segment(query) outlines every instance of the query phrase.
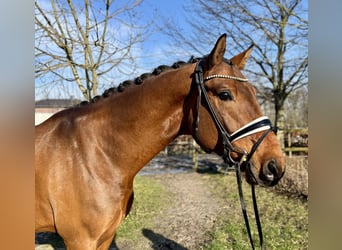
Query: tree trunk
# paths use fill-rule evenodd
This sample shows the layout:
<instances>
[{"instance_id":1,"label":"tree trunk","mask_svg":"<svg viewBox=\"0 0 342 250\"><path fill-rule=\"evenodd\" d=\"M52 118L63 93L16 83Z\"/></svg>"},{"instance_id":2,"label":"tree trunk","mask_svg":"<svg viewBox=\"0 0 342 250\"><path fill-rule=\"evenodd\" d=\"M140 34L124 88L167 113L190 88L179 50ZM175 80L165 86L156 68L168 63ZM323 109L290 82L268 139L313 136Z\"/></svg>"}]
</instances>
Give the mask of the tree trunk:
<instances>
[{"instance_id":1,"label":"tree trunk","mask_svg":"<svg viewBox=\"0 0 342 250\"><path fill-rule=\"evenodd\" d=\"M277 136L281 147L284 152L285 149L285 140L284 142L285 137L284 133L285 125L285 113L284 106L280 106L282 107L276 107L275 118L275 125L278 129Z\"/></svg>"}]
</instances>

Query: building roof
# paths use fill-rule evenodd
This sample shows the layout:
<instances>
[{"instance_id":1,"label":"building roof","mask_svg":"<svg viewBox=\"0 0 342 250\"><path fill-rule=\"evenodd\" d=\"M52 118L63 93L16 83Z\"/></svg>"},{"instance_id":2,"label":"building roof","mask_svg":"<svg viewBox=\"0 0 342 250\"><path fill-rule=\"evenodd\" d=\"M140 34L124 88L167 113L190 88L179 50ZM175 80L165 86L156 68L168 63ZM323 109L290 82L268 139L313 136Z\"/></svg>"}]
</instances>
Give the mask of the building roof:
<instances>
[{"instance_id":1,"label":"building roof","mask_svg":"<svg viewBox=\"0 0 342 250\"><path fill-rule=\"evenodd\" d=\"M39 100L35 102L35 107L38 108L65 108L73 106L81 102L80 100L76 99L42 99L44 100Z\"/></svg>"}]
</instances>

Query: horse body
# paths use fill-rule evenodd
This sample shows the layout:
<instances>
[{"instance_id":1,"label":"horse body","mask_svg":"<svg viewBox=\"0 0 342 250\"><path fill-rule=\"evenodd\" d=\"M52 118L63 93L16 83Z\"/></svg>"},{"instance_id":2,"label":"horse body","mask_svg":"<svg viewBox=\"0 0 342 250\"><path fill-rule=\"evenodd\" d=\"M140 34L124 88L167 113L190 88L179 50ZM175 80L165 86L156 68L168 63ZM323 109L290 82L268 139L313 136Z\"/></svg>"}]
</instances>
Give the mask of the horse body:
<instances>
[{"instance_id":1,"label":"horse body","mask_svg":"<svg viewBox=\"0 0 342 250\"><path fill-rule=\"evenodd\" d=\"M110 97L100 102L83 107L79 107L62 111L36 128L36 154L41 157L36 157L36 180L37 230L57 231L65 239L64 235L70 235L70 229L74 233L79 234L84 225L92 225L84 232L97 236L102 235L107 232L99 232L105 228L110 228L108 234L112 237L119 223L128 212L133 198L133 178L141 168L176 137L181 127L182 111L184 99L180 97L177 78L172 81L166 80L167 76L160 75L158 82L151 79L146 80L142 86L132 86L116 96ZM189 92L191 81L190 77L187 83L181 88L184 96ZM76 235L70 238L88 239L91 235ZM168 93L160 97L160 88ZM127 99L127 95L136 97ZM165 72L166 75L174 72Z\"/></svg>"},{"instance_id":2,"label":"horse body","mask_svg":"<svg viewBox=\"0 0 342 250\"><path fill-rule=\"evenodd\" d=\"M112 241L119 224L128 213L133 201L133 179L140 169L175 138L181 134L194 134L194 125L196 116L200 116L199 133L195 139L205 149L221 154L223 150L218 132L206 107L201 106L199 111L196 106L197 95L192 83L195 64L188 64L177 69L168 70L157 76L149 76L140 86L129 86L121 93L110 96L98 102L86 106L76 107L59 112L36 128L35 150L36 154L36 231L45 231L58 232L69 249L107 249ZM215 93L227 88L227 80L218 79L208 83L212 102L228 131L232 132L261 114L260 108L256 102L255 94L252 87L246 84L229 81L230 91L234 93L236 102L248 96L254 97L240 106L245 112L243 120L241 111L232 104L222 104ZM223 62L223 56L225 49L225 36L220 38L206 61L207 69L206 74L232 74L243 76L236 68L243 67L248 53L242 53L231 60L238 66L232 67ZM271 160L276 161L278 176L272 176L279 180L284 170L284 163L276 136L269 134L255 157L256 171L260 171L262 178L264 173L263 166ZM239 146L250 148L256 135L238 141ZM226 115L228 109L231 115Z\"/></svg>"}]
</instances>

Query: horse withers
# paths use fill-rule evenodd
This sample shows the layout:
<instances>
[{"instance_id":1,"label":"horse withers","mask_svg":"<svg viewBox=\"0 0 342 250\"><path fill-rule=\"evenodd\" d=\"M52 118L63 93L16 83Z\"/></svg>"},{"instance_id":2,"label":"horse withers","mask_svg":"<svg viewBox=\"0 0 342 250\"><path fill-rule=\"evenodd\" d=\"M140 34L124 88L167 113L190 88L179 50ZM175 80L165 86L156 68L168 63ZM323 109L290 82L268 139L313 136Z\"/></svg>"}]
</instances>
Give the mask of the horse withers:
<instances>
[{"instance_id":1,"label":"horse withers","mask_svg":"<svg viewBox=\"0 0 342 250\"><path fill-rule=\"evenodd\" d=\"M195 80L199 63L195 60L188 63L176 63L170 67L161 66L151 74L145 74L131 81L127 81L116 89L110 89L92 103L76 106L57 113L36 128L35 158L36 232L47 231L56 232L62 237L68 249L108 249L118 227L129 211L133 201L133 179L140 169L179 135L186 134L192 135L199 145L205 150L222 155L226 150L220 130L213 119L212 108L224 131L232 135L241 128L262 116L261 110L256 98L256 90L241 73L251 52L250 48L228 60L224 59L226 47L226 35L222 35L209 55L200 60L205 89L211 108L201 98ZM275 134L269 132L260 144L250 161L251 170L245 173L248 183L268 186L276 184L282 176L285 170L284 157ZM248 152L259 139L263 132L256 132L242 137L232 143L233 148L238 148ZM240 150L231 150L228 157L238 162L242 156Z\"/></svg>"}]
</instances>

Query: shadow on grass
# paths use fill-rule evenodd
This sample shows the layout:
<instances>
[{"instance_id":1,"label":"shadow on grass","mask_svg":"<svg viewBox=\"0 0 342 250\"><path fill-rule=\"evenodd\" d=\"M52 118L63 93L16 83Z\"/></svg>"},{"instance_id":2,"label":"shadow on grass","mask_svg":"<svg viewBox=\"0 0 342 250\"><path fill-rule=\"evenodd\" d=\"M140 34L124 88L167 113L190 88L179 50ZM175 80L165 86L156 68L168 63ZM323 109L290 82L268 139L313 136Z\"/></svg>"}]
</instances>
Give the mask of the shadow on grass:
<instances>
[{"instance_id":1,"label":"shadow on grass","mask_svg":"<svg viewBox=\"0 0 342 250\"><path fill-rule=\"evenodd\" d=\"M57 233L44 232L42 233L36 233L35 236L35 244L36 246L41 245L49 245L55 250L64 250L67 248L66 247L63 240ZM114 239L110 246L109 250L119 250L119 249L116 245L115 241Z\"/></svg>"},{"instance_id":2,"label":"shadow on grass","mask_svg":"<svg viewBox=\"0 0 342 250\"><path fill-rule=\"evenodd\" d=\"M188 250L188 249L179 244L172 240L165 238L163 235L156 233L149 229L142 229L142 231L143 235L147 238L153 243L152 248L154 250L166 250L170 249L175 250Z\"/></svg>"}]
</instances>

